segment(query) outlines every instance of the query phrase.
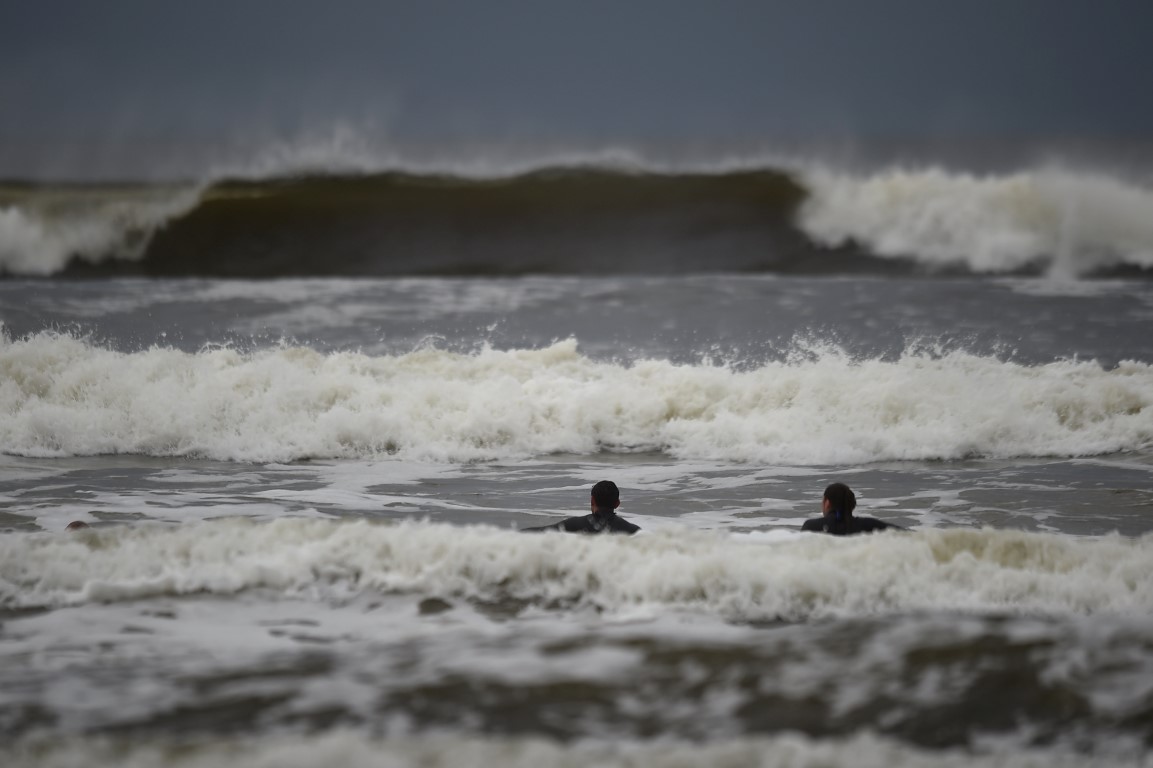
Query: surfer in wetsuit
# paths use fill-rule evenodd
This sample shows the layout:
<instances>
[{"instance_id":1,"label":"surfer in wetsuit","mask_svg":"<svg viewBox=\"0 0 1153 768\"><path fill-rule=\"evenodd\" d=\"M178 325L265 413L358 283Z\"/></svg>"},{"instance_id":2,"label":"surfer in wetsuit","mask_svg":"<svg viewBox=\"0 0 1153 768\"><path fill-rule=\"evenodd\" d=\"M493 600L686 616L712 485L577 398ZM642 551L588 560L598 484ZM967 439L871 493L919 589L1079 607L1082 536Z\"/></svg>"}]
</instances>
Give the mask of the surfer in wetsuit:
<instances>
[{"instance_id":1,"label":"surfer in wetsuit","mask_svg":"<svg viewBox=\"0 0 1153 768\"><path fill-rule=\"evenodd\" d=\"M618 516L615 510L620 504L618 487L611 480L595 483L591 492L591 515L572 517L558 523L546 526L521 529L522 532L542 532L552 530L591 534L600 533L610 533L633 534L640 530L639 526L629 522Z\"/></svg>"},{"instance_id":2,"label":"surfer in wetsuit","mask_svg":"<svg viewBox=\"0 0 1153 768\"><path fill-rule=\"evenodd\" d=\"M802 531L822 532L834 535L850 535L878 531L887 529L906 530L899 526L873 518L853 516L856 505L855 495L849 487L843 483L833 483L825 489L822 504L822 518L808 519L802 526Z\"/></svg>"}]
</instances>

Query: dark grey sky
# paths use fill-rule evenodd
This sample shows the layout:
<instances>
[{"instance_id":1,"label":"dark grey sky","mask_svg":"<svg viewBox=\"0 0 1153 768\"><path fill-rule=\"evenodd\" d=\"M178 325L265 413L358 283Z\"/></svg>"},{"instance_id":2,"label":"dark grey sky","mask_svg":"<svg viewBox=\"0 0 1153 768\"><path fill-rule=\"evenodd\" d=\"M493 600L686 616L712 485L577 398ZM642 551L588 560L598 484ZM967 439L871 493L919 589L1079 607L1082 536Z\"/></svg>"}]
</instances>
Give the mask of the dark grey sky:
<instances>
[{"instance_id":1,"label":"dark grey sky","mask_svg":"<svg viewBox=\"0 0 1153 768\"><path fill-rule=\"evenodd\" d=\"M123 148L242 142L265 136L282 138L343 122L386 134L397 141L436 144L532 141L586 145L787 140L803 137L1014 139L1069 137L1147 139L1153 135L1153 3L1146 0L699 0L484 0L462 1L276 0L188 1L0 0L0 177L47 153L59 162L80 162L93 152L125 153Z\"/></svg>"}]
</instances>

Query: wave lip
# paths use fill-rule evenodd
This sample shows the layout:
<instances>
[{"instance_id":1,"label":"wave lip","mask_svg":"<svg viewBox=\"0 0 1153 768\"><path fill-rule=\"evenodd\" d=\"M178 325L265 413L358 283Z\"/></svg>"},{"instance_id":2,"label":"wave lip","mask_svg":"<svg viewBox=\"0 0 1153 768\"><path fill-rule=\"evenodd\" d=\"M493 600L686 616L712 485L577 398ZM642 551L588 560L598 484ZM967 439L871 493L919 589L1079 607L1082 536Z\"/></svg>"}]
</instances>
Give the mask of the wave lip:
<instances>
[{"instance_id":1,"label":"wave lip","mask_svg":"<svg viewBox=\"0 0 1153 768\"><path fill-rule=\"evenodd\" d=\"M609 611L689 609L740 621L877 615L929 611L1088 616L1097 614L1148 615L1153 608L1153 537L1127 539L1114 535L1093 539L1010 531L956 529L878 535L847 541L813 536L780 543L753 543L693 532L651 533L631 539L579 539L557 535L525 536L498 529L423 523L380 524L284 519L265 524L234 520L176 527L121 527L64 536L10 534L0 537L0 606L47 607L203 593L227 595L257 589L342 600L363 591L499 601L509 598L551 606L586 607Z\"/></svg>"},{"instance_id":2,"label":"wave lip","mask_svg":"<svg viewBox=\"0 0 1153 768\"><path fill-rule=\"evenodd\" d=\"M142 187L116 187L6 188L0 188L0 274L44 276L60 273L71 264L97 264L119 261L137 262L144 258L155 233L168 222L195 208L200 197L196 188Z\"/></svg>"},{"instance_id":3,"label":"wave lip","mask_svg":"<svg viewBox=\"0 0 1153 768\"><path fill-rule=\"evenodd\" d=\"M1055 277L1071 278L1115 267L1134 267L1145 270L1153 267L1153 190L1106 175L1053 169L997 176L979 176L929 168L910 170L889 170L867 175L853 175L812 168L804 177L810 193L799 213L798 224L816 243L835 248L853 242L879 257L908 259L931 268L961 267L976 273L1008 273L1039 266Z\"/></svg>"},{"instance_id":4,"label":"wave lip","mask_svg":"<svg viewBox=\"0 0 1153 768\"><path fill-rule=\"evenodd\" d=\"M910 351L897 360L854 360L832 348L746 370L714 365L679 365L663 360L643 360L630 365L590 360L572 339L541 349L481 350L471 355L424 348L407 354L378 356L287 347L244 353L230 349L207 349L194 354L161 347L123 354L68 336L43 333L20 340L0 340L0 452L47 457L120 453L264 462L316 458L398 457L451 463L565 453L664 451L682 458L803 465L989 457L1086 456L1141 449L1153 443L1153 365L1127 361L1110 370L1090 361L1060 361L1031 367L960 352L941 355Z\"/></svg>"},{"instance_id":5,"label":"wave lip","mask_svg":"<svg viewBox=\"0 0 1153 768\"><path fill-rule=\"evenodd\" d=\"M74 223L35 215L31 201L18 197L6 214L43 230L37 241L15 230L0 230L0 271L23 274L65 273L80 276L113 275L259 277L330 275L490 274L713 271L761 269L801 259L809 246L789 221L804 192L789 173L771 168L710 172L670 172L632 168L563 166L536 168L512 175L473 176L400 170L358 174L219 179L201 186L162 212L133 208L131 214L150 223L138 258L126 261L112 234L124 233L123 210L89 204L83 221L108 230L110 242L69 236Z\"/></svg>"}]
</instances>

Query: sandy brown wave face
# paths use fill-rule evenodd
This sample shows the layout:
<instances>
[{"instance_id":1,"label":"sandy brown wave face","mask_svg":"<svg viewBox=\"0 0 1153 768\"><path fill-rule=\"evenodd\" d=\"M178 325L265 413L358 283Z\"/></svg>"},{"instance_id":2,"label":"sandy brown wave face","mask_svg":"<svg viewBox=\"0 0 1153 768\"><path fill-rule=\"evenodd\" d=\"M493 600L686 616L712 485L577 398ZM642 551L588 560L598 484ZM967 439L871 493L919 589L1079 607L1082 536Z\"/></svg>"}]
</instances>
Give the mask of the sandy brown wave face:
<instances>
[{"instance_id":1,"label":"sandy brown wave face","mask_svg":"<svg viewBox=\"0 0 1153 768\"><path fill-rule=\"evenodd\" d=\"M559 165L513 174L478 176L410 170L223 179L183 185L0 185L0 275L263 277L558 274L571 275L760 272L794 274L956 275L960 274L1147 277L1153 264L1153 193L1140 186L1103 174L1037 171L985 178L931 168L910 172L889 169L860 177L816 168L789 171L767 165L733 170L641 170L606 166Z\"/></svg>"},{"instance_id":2,"label":"sandy brown wave face","mask_svg":"<svg viewBox=\"0 0 1153 768\"><path fill-rule=\"evenodd\" d=\"M73 276L112 275L256 277L322 275L425 275L660 273L692 271L856 271L866 267L850 248L817 249L791 222L806 193L790 175L769 170L716 174L665 174L576 169L551 169L507 178L481 179L399 173L222 182L208 189L197 206L156 230L140 259L73 262L65 273ZM868 259L870 271L895 267Z\"/></svg>"}]
</instances>

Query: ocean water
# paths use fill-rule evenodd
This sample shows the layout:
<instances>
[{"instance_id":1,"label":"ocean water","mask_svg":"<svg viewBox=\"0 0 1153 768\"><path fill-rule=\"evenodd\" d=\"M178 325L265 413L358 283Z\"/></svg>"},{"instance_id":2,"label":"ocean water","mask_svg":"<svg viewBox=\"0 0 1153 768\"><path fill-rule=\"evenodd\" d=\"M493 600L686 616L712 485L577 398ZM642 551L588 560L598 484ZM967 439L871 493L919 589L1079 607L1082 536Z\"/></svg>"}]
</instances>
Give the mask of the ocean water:
<instances>
[{"instance_id":1,"label":"ocean water","mask_svg":"<svg viewBox=\"0 0 1153 768\"><path fill-rule=\"evenodd\" d=\"M0 733L4 766L139 765L1150 765L1153 737L1153 299L1153 191L1122 176L1047 169L982 176L939 168L884 168L868 174L743 163L717 170L553 165L504 172L398 168L332 173L242 175L193 184L7 184L0 216ZM637 537L522 536L516 530L585 512L590 485L607 478L622 487L621 514L643 528ZM831 481L850 483L864 513L910 529L848 539L799 534Z\"/></svg>"}]
</instances>

